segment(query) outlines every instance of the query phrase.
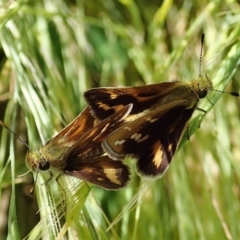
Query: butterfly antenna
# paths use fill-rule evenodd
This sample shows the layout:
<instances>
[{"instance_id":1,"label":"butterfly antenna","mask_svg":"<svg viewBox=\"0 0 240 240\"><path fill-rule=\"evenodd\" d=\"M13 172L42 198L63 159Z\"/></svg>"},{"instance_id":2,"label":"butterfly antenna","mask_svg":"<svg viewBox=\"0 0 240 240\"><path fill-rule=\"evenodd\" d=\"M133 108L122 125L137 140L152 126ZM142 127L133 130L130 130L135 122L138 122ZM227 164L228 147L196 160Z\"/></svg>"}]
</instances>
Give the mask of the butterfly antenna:
<instances>
[{"instance_id":1,"label":"butterfly antenna","mask_svg":"<svg viewBox=\"0 0 240 240\"><path fill-rule=\"evenodd\" d=\"M199 77L203 76L202 75L202 65L203 53L204 41L205 35L203 32L201 35L201 44L200 53L199 68ZM210 89L213 91L222 93L229 94L236 97L239 97L239 93L237 92L228 92L214 89Z\"/></svg>"},{"instance_id":2,"label":"butterfly antenna","mask_svg":"<svg viewBox=\"0 0 240 240\"><path fill-rule=\"evenodd\" d=\"M222 93L227 94L229 94L236 97L239 97L239 93L237 92L230 92L213 89L210 89L213 91Z\"/></svg>"},{"instance_id":3,"label":"butterfly antenna","mask_svg":"<svg viewBox=\"0 0 240 240\"><path fill-rule=\"evenodd\" d=\"M203 54L204 40L205 36L204 33L202 33L201 38L201 45L200 52L199 67L199 77L203 76L202 75L202 64Z\"/></svg>"},{"instance_id":4,"label":"butterfly antenna","mask_svg":"<svg viewBox=\"0 0 240 240\"><path fill-rule=\"evenodd\" d=\"M24 144L27 148L31 150L31 149L27 143L23 141L20 137L7 126L0 120L0 125L5 128L11 133L15 136L16 140L17 139Z\"/></svg>"},{"instance_id":5,"label":"butterfly antenna","mask_svg":"<svg viewBox=\"0 0 240 240\"><path fill-rule=\"evenodd\" d=\"M199 77L201 77L202 73L202 64L203 54L204 40L205 36L204 33L202 33L201 38L201 45L200 54L199 69ZM210 89L213 91L222 93L229 94L236 97L239 97L239 93L237 92L231 92L223 91L214 89Z\"/></svg>"}]
</instances>

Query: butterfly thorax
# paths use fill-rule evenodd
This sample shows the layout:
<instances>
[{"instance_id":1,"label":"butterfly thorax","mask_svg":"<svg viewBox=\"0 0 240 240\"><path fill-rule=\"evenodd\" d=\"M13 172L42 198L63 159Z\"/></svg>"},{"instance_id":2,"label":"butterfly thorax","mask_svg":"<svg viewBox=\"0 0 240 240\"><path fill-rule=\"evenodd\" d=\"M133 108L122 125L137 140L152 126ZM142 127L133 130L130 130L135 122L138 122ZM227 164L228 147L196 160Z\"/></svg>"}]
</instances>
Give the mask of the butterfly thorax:
<instances>
[{"instance_id":1,"label":"butterfly thorax","mask_svg":"<svg viewBox=\"0 0 240 240\"><path fill-rule=\"evenodd\" d=\"M157 107L154 106L162 106L169 103L173 103L179 100L187 100L189 104L185 107L188 109L195 108L199 101L201 99L205 97L210 89L212 89L212 84L208 77L206 76L202 76L195 79L192 79L189 84L189 82L174 82L173 81L172 86L166 96L163 95L153 106L153 109Z\"/></svg>"},{"instance_id":2,"label":"butterfly thorax","mask_svg":"<svg viewBox=\"0 0 240 240\"><path fill-rule=\"evenodd\" d=\"M199 78L191 80L191 82L175 82L167 83L168 88L160 93L158 98L157 99L156 97L154 102L150 108L146 110L150 112L158 107L163 106L170 103L174 103L180 100L186 100L189 102L186 106L187 109L195 108L199 100L207 95L208 90L212 89L212 85L210 81L207 77L199 77ZM164 85L166 83L161 83L160 87Z\"/></svg>"}]
</instances>

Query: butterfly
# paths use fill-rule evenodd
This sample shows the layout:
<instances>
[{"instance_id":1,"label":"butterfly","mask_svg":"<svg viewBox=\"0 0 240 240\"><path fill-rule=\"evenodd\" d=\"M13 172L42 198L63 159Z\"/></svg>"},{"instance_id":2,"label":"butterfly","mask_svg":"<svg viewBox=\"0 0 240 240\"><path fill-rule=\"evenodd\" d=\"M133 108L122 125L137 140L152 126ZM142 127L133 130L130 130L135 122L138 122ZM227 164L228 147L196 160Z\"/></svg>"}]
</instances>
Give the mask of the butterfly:
<instances>
[{"instance_id":1,"label":"butterfly","mask_svg":"<svg viewBox=\"0 0 240 240\"><path fill-rule=\"evenodd\" d=\"M124 107L110 116L99 122L91 115L89 106L85 108L82 113L78 116L54 137L49 140L46 144L40 147L40 149L34 151L30 150L27 154L26 159L26 164L31 171L51 171L52 168L58 170L60 173L75 177L109 190L117 190L126 186L130 177L130 172L128 167L121 161L115 161L108 157L104 152L101 145L102 141L114 130L120 126L123 122L124 118L128 115L132 108L132 104L124 106Z\"/></svg>"},{"instance_id":2,"label":"butterfly","mask_svg":"<svg viewBox=\"0 0 240 240\"><path fill-rule=\"evenodd\" d=\"M174 81L176 82L165 82L143 86L116 88L95 88L87 90L84 94L84 98L90 107L93 115L98 119L102 120L121 109L129 103L133 104L132 110L125 119L126 123L110 134L102 143L103 148L112 159L118 160L122 160L127 157L131 157L137 159L137 170L140 175L151 178L156 177L161 177L165 172L170 164L189 121L200 100L206 97L209 90L213 90L212 83L207 75L201 75L201 67L199 77L188 82ZM239 93L232 92L232 96L239 96ZM203 44L204 35L201 40ZM204 112L204 110L198 109Z\"/></svg>"}]
</instances>

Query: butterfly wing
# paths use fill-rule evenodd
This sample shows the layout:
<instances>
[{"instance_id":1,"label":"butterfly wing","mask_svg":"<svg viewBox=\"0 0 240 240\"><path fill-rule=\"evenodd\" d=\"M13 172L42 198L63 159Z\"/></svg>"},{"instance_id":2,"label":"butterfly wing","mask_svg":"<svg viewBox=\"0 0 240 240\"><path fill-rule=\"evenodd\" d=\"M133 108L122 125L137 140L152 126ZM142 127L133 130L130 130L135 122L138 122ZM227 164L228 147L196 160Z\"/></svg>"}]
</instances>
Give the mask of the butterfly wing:
<instances>
[{"instance_id":1,"label":"butterfly wing","mask_svg":"<svg viewBox=\"0 0 240 240\"><path fill-rule=\"evenodd\" d=\"M128 104L130 105L125 106L121 109L92 128L77 141L72 147L69 154L67 162L71 161L71 159L75 159L75 156L82 161L86 158L99 156L103 154L104 152L101 145L102 142L110 133L118 128L122 125L123 121L128 115L130 112L132 108L132 104Z\"/></svg>"},{"instance_id":2,"label":"butterfly wing","mask_svg":"<svg viewBox=\"0 0 240 240\"><path fill-rule=\"evenodd\" d=\"M76 118L63 129L54 137L49 141L52 145L61 144L65 144L67 141L68 146L73 144L83 135L91 129L93 128L93 126L97 124L96 120L92 115L89 107L86 107Z\"/></svg>"},{"instance_id":3,"label":"butterfly wing","mask_svg":"<svg viewBox=\"0 0 240 240\"><path fill-rule=\"evenodd\" d=\"M167 169L176 150L184 130L195 108L188 108L189 102L185 100L180 100L165 105L158 108L145 115L140 117L133 121L121 127L107 137L102 144L103 148L111 158L118 160L122 160L126 157L134 157L137 161L137 169L140 174L146 177L161 177Z\"/></svg>"},{"instance_id":4,"label":"butterfly wing","mask_svg":"<svg viewBox=\"0 0 240 240\"><path fill-rule=\"evenodd\" d=\"M66 157L66 161L62 162L54 161L56 162L51 162L51 164L64 172L69 175L87 181L104 188L112 190L121 188L125 186L129 180L129 175L130 175L128 167L120 161L115 161L111 159L107 156L103 156L104 152L101 145L102 141L114 130L116 129L121 122L129 113L131 111L132 105L131 104L124 107L120 110L98 124L92 128L84 135L73 145L69 151L69 155L64 157Z\"/></svg>"},{"instance_id":5,"label":"butterfly wing","mask_svg":"<svg viewBox=\"0 0 240 240\"><path fill-rule=\"evenodd\" d=\"M58 135L52 140L40 149L40 151L35 151L28 154L26 161L30 169L33 170L39 169L44 171L49 169L51 166L60 171L80 179L85 180L104 188L111 190L118 189L124 187L129 180L130 173L128 167L119 161L114 161L107 156L103 156L103 151L101 143L108 135L111 131L116 129L121 122L129 113L131 111L132 105L130 104L98 124L95 124L95 120L89 115L91 115L88 107L71 123L64 129L59 134L62 134L61 137ZM90 123L86 121L90 119ZM86 125L86 129L82 127ZM68 145L68 140L71 141Z\"/></svg>"},{"instance_id":6,"label":"butterfly wing","mask_svg":"<svg viewBox=\"0 0 240 240\"><path fill-rule=\"evenodd\" d=\"M114 161L107 156L101 156L95 158L89 159L83 163L81 160L81 156L78 160L77 158L72 161L65 167L64 172L69 175L86 181L106 189L111 190L118 190L126 186L130 179L130 175L129 168L124 164L120 161Z\"/></svg>"},{"instance_id":7,"label":"butterfly wing","mask_svg":"<svg viewBox=\"0 0 240 240\"><path fill-rule=\"evenodd\" d=\"M116 88L93 88L88 90L84 93L84 97L86 101L90 107L94 116L98 119L102 120L108 117L114 113L120 110L122 107L132 103L133 107L131 112L129 116L137 114L142 112L158 102L170 93L175 89L179 87L179 82L164 82L162 83L154 84L143 86L132 87Z\"/></svg>"}]
</instances>

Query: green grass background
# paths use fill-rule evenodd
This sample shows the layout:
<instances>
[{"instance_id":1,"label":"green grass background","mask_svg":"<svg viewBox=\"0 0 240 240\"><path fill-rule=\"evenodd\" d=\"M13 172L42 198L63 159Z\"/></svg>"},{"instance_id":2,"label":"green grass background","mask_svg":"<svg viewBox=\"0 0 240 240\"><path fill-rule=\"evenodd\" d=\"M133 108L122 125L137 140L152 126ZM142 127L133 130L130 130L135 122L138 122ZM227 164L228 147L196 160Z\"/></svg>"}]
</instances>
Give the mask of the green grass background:
<instances>
[{"instance_id":1,"label":"green grass background","mask_svg":"<svg viewBox=\"0 0 240 240\"><path fill-rule=\"evenodd\" d=\"M145 1L122 0L86 1L70 1L54 0L52 1L0 1L0 118L33 149L37 149L78 115L85 105L82 93L88 88L102 86L134 86L179 79L183 81L198 77L200 40L201 32L205 33L203 73L207 73L213 83L215 90L239 91L240 35L240 1L189 1ZM215 107L207 100L202 100L199 107L209 111L198 130L200 112L195 113L189 126L189 132L194 135L180 147L169 169L164 177L149 184L138 177L134 170L134 161L128 161L132 168L132 180L128 187L118 192L108 192L75 179L64 177L59 178L61 189L55 180L51 180L46 186L42 184L50 177L39 174L35 186L35 194L31 197L28 192L33 184L31 173L22 177L16 177L28 170L25 164L26 147L6 130L0 129L0 239L162 239L239 239L240 233L240 180L240 146L239 99L226 94L210 92L208 97ZM136 207L131 211L127 211L116 225L106 232L107 227L125 207L132 203ZM135 194L140 194L146 192L143 197L132 200ZM147 190L142 187L142 182L147 183Z\"/></svg>"}]
</instances>

